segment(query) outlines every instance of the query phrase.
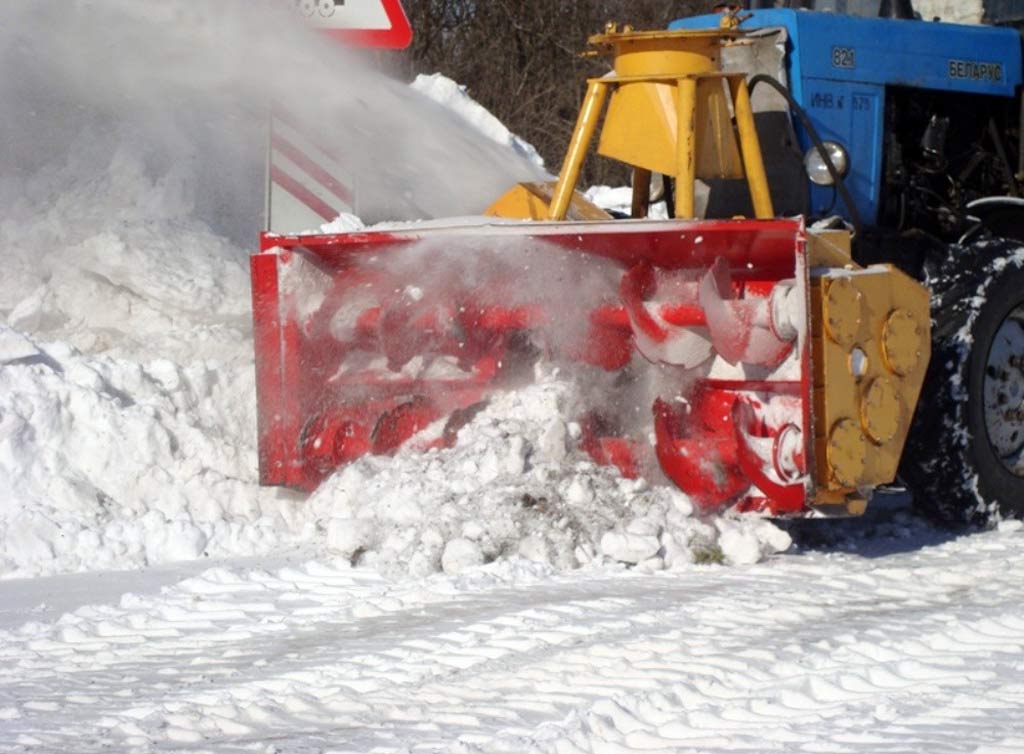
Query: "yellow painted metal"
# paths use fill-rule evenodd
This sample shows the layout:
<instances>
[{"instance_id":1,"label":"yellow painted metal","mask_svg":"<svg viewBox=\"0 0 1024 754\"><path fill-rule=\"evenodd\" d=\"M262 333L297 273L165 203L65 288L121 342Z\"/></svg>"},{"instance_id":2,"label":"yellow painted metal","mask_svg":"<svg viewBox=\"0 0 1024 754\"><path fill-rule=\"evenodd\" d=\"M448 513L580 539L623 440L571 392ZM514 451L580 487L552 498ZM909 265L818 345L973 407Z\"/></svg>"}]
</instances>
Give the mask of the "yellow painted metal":
<instances>
[{"instance_id":1,"label":"yellow painted metal","mask_svg":"<svg viewBox=\"0 0 1024 754\"><path fill-rule=\"evenodd\" d=\"M759 141L755 126L749 90L745 77L731 77L729 82L732 92L737 129L749 188L756 218L767 219L775 216Z\"/></svg>"},{"instance_id":2,"label":"yellow painted metal","mask_svg":"<svg viewBox=\"0 0 1024 754\"><path fill-rule=\"evenodd\" d=\"M849 516L861 516L866 512L868 504L868 499L853 497L849 497L844 501L845 514Z\"/></svg>"},{"instance_id":3,"label":"yellow painted metal","mask_svg":"<svg viewBox=\"0 0 1024 754\"><path fill-rule=\"evenodd\" d=\"M869 437L877 444L883 445L895 437L900 427L900 418L902 411L898 390L893 380L888 377L883 376L873 379L861 402L861 414L862 424Z\"/></svg>"},{"instance_id":4,"label":"yellow painted metal","mask_svg":"<svg viewBox=\"0 0 1024 754\"><path fill-rule=\"evenodd\" d=\"M548 219L555 220L564 220L587 152L592 140L608 95L609 84L601 79L597 79L590 82L587 94L577 122L559 178L555 188Z\"/></svg>"},{"instance_id":5,"label":"yellow painted metal","mask_svg":"<svg viewBox=\"0 0 1024 754\"><path fill-rule=\"evenodd\" d=\"M545 220L550 216L552 199L556 185L553 181L545 183L522 183L518 184L501 197L484 212L489 216L513 219L534 220ZM570 202L564 218L575 221L594 220L612 220L611 215L587 200L579 191L571 193Z\"/></svg>"},{"instance_id":6,"label":"yellow painted metal","mask_svg":"<svg viewBox=\"0 0 1024 754\"><path fill-rule=\"evenodd\" d=\"M675 148L677 130L677 98L675 80L650 83L646 81L616 81L615 88L602 129L597 150L602 155L626 164L675 177L677 160Z\"/></svg>"},{"instance_id":7,"label":"yellow painted metal","mask_svg":"<svg viewBox=\"0 0 1024 754\"><path fill-rule=\"evenodd\" d=\"M808 261L812 271L810 298L813 379L814 463L816 485L815 504L825 511L834 511L837 506L850 513L850 502L863 500L858 490L891 482L895 477L915 407L920 396L930 351L930 316L929 295L922 286L889 264L862 268L848 260L842 268L833 266L842 255L835 236L818 238L813 233L808 236Z\"/></svg>"},{"instance_id":8,"label":"yellow painted metal","mask_svg":"<svg viewBox=\"0 0 1024 754\"><path fill-rule=\"evenodd\" d=\"M677 129L676 178L675 216L682 218L695 217L695 193L697 142L696 116L697 98L697 80L691 76L678 80L677 107Z\"/></svg>"},{"instance_id":9,"label":"yellow painted metal","mask_svg":"<svg viewBox=\"0 0 1024 754\"><path fill-rule=\"evenodd\" d=\"M698 77L698 117L696 121L697 141L701 145L697 155L697 177L708 179L721 178L743 179L745 174L731 112L731 81L744 78L742 74L703 74Z\"/></svg>"},{"instance_id":10,"label":"yellow painted metal","mask_svg":"<svg viewBox=\"0 0 1024 754\"><path fill-rule=\"evenodd\" d=\"M720 28L730 30L738 29L740 25L740 20L736 14L728 13L723 13L720 22Z\"/></svg>"},{"instance_id":11,"label":"yellow painted metal","mask_svg":"<svg viewBox=\"0 0 1024 754\"><path fill-rule=\"evenodd\" d=\"M681 94L678 79L638 80L604 79L615 85L599 141L598 152L602 155L621 162L675 177L678 171L679 110ZM687 78L695 82L694 117L687 121L696 132L695 139L702 146L696 151L695 176L703 178L743 178L744 172L737 141L733 134L728 96L721 74L704 74Z\"/></svg>"},{"instance_id":12,"label":"yellow painted metal","mask_svg":"<svg viewBox=\"0 0 1024 754\"><path fill-rule=\"evenodd\" d=\"M751 18L754 14L747 13L743 13L740 6L736 5L726 5L725 7L719 6L720 18L719 24L721 29L734 30L739 28L743 22Z\"/></svg>"},{"instance_id":13,"label":"yellow painted metal","mask_svg":"<svg viewBox=\"0 0 1024 754\"><path fill-rule=\"evenodd\" d=\"M864 473L866 461L868 441L857 421L846 417L836 422L829 433L827 449L827 462L834 479L845 487L856 487Z\"/></svg>"},{"instance_id":14,"label":"yellow painted metal","mask_svg":"<svg viewBox=\"0 0 1024 754\"><path fill-rule=\"evenodd\" d=\"M830 267L844 267L852 263L852 238L849 231L836 229L829 229L825 230L814 230L814 235L812 252L817 266Z\"/></svg>"},{"instance_id":15,"label":"yellow painted metal","mask_svg":"<svg viewBox=\"0 0 1024 754\"><path fill-rule=\"evenodd\" d=\"M838 344L848 347L852 346L863 322L864 302L864 295L853 283L849 277L840 277L827 281L824 305L824 321L827 333Z\"/></svg>"},{"instance_id":16,"label":"yellow painted metal","mask_svg":"<svg viewBox=\"0 0 1024 754\"><path fill-rule=\"evenodd\" d=\"M608 102L597 152L638 169L676 177L677 217L695 217L695 180L747 177L757 217L774 217L744 75L721 72L720 54L723 41L737 37L738 32L728 30L639 32L610 26L606 33L589 39L597 53L613 57L614 73L591 81L560 175L549 217L552 221L562 219L607 98Z\"/></svg>"},{"instance_id":17,"label":"yellow painted metal","mask_svg":"<svg viewBox=\"0 0 1024 754\"><path fill-rule=\"evenodd\" d=\"M911 313L903 309L897 309L889 317L885 324L882 335L883 355L890 371L901 376L912 372L918 365L923 357L924 339L920 326Z\"/></svg>"},{"instance_id":18,"label":"yellow painted metal","mask_svg":"<svg viewBox=\"0 0 1024 754\"><path fill-rule=\"evenodd\" d=\"M717 30L691 31L667 31L661 30L635 31L628 27L620 31L615 25L608 25L604 34L592 36L588 41L590 46L600 54L613 58L614 72L619 77L679 76L685 74L720 71L721 40L739 37L740 33Z\"/></svg>"}]
</instances>

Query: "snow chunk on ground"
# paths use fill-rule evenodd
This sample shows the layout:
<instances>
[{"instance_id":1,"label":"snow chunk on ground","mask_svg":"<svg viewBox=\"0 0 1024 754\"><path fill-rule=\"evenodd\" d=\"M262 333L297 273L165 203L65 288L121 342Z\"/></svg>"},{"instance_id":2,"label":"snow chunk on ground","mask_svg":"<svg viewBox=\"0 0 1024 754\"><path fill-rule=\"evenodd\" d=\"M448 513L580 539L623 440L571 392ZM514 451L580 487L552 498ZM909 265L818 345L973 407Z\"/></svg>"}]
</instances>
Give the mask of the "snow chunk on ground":
<instances>
[{"instance_id":1,"label":"snow chunk on ground","mask_svg":"<svg viewBox=\"0 0 1024 754\"><path fill-rule=\"evenodd\" d=\"M454 574L468 567L510 557L519 557L569 570L591 562L614 561L656 570L700 562L752 563L789 547L788 536L766 521L751 518L713 524L696 517L690 501L675 488L622 478L615 469L599 466L569 444L572 429L567 422L578 399L574 383L548 376L533 385L498 397L461 430L454 448L425 452L403 451L393 458L367 457L339 471L314 494L308 503L315 516L327 522L330 547L353 562L372 565L386 572L420 576L441 570Z\"/></svg>"},{"instance_id":2,"label":"snow chunk on ground","mask_svg":"<svg viewBox=\"0 0 1024 754\"><path fill-rule=\"evenodd\" d=\"M760 561L768 555L787 550L793 544L790 535L765 519L759 521L750 519L742 520L722 518L715 522L719 535L719 544L724 561L733 565L751 565Z\"/></svg>"}]
</instances>

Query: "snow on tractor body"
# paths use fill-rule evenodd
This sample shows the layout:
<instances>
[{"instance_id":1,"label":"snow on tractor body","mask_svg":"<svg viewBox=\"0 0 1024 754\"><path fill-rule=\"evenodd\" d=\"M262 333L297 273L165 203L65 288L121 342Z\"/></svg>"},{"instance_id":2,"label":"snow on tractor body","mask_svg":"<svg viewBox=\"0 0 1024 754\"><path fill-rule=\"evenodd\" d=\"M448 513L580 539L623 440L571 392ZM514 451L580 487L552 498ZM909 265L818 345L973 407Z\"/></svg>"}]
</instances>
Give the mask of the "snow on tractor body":
<instances>
[{"instance_id":1,"label":"snow on tractor body","mask_svg":"<svg viewBox=\"0 0 1024 754\"><path fill-rule=\"evenodd\" d=\"M744 74L722 71L720 50L741 36L733 30L640 32L611 26L590 43L614 61L614 73L592 81L558 182L519 185L495 203L481 223L430 223L336 235L266 236L252 263L259 400L261 478L264 483L311 489L334 469L363 455L447 446L492 394L533 380L538 369L557 369L581 383L575 442L597 462L617 467L626 477L669 478L706 512L727 509L782 515L861 513L871 488L893 481L929 359L928 293L890 265L861 269L850 257L850 234L844 230L809 230L801 218L776 220ZM634 168L634 219L615 220L574 191L581 164L603 115L599 152ZM744 180L756 219L697 220L700 181ZM674 220L646 220L652 175L661 173L673 189Z\"/></svg>"}]
</instances>

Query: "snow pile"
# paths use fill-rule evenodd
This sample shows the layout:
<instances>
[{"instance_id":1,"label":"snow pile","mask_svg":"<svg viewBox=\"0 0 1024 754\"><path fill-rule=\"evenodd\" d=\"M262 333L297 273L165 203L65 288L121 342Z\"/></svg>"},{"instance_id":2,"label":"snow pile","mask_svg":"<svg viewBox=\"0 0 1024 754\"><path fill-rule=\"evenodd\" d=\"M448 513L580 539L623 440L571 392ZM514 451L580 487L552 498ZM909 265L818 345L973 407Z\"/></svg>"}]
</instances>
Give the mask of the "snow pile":
<instances>
[{"instance_id":1,"label":"snow pile","mask_svg":"<svg viewBox=\"0 0 1024 754\"><path fill-rule=\"evenodd\" d=\"M244 371L202 361L182 366L165 359L142 363L105 356L86 357L65 343L39 344L6 328L0 330L0 575L22 575L103 568L123 568L198 557L258 554L297 540L301 527L294 502L276 492L255 487L253 448L238 443L250 409L252 379Z\"/></svg>"},{"instance_id":2,"label":"snow pile","mask_svg":"<svg viewBox=\"0 0 1024 754\"><path fill-rule=\"evenodd\" d=\"M0 282L0 309L9 324L0 328L0 576L136 567L174 560L263 554L282 548L324 544L347 558L392 572L455 571L494 559L522 557L568 569L592 561L613 560L655 569L697 561L749 563L789 545L784 536L764 521L702 523L678 491L623 479L570 447L579 429L571 423L576 397L570 383L551 379L495 401L465 428L453 450L364 460L338 473L308 503L293 493L257 486L255 397L246 253L195 218L189 186L175 169L154 178L131 147L121 147L100 171L73 158L36 174L0 225L9 272ZM343 218L338 229L358 227L357 218Z\"/></svg>"},{"instance_id":3,"label":"snow pile","mask_svg":"<svg viewBox=\"0 0 1024 754\"><path fill-rule=\"evenodd\" d=\"M430 75L420 74L411 84L412 88L428 97L459 117L467 123L476 131L485 135L497 143L507 147L539 168L545 168L544 160L533 145L514 134L496 117L468 94L466 87L439 73Z\"/></svg>"},{"instance_id":4,"label":"snow pile","mask_svg":"<svg viewBox=\"0 0 1024 754\"><path fill-rule=\"evenodd\" d=\"M264 554L283 547L323 544L351 559L392 572L454 571L494 559L522 557L569 569L596 560L614 560L654 569L701 561L751 562L788 545L767 522L707 523L696 519L684 497L674 489L625 480L571 448L578 429L571 422L577 398L570 383L552 379L495 401L463 430L453 450L366 459L338 473L308 502L289 492L257 486L255 395L246 253L194 218L188 187L174 170L154 179L131 148L120 148L104 170L87 170L74 160L35 175L0 226L0 240L8 250L10 274L0 281L0 300L9 325L0 327L0 575L18 576L103 568L125 568L183 559ZM355 218L343 218L344 228L359 227ZM38 196L51 197L42 212Z\"/></svg>"},{"instance_id":5,"label":"snow pile","mask_svg":"<svg viewBox=\"0 0 1024 754\"><path fill-rule=\"evenodd\" d=\"M586 455L572 449L581 429L565 418L573 415L579 397L572 383L548 377L531 386L496 398L460 432L455 448L424 453L406 452L394 458L367 458L348 466L322 485L309 502L317 516L328 522L328 544L335 552L359 564L368 564L387 572L407 572L417 577L442 569L450 574L501 558L517 557L571 569L595 561L615 561L657 570L698 562L752 563L790 546L789 537L769 522L752 519L709 522L696 518L689 500L676 489L623 478L615 470L595 465Z\"/></svg>"},{"instance_id":6,"label":"snow pile","mask_svg":"<svg viewBox=\"0 0 1024 754\"><path fill-rule=\"evenodd\" d=\"M0 326L0 575L21 575L100 568L125 568L171 560L260 553L298 541L308 523L296 518L300 510L291 494L259 488L256 482L255 396L246 254L193 218L187 192L174 171L153 181L133 151L118 150L107 169L85 177L75 161L37 174L25 188L25 200L12 206L0 228L9 274L0 279L0 311L8 312L8 326ZM39 196L53 197L41 212Z\"/></svg>"},{"instance_id":7,"label":"snow pile","mask_svg":"<svg viewBox=\"0 0 1024 754\"><path fill-rule=\"evenodd\" d=\"M7 314L8 325L39 337L65 340L80 350L131 356L154 355L180 362L215 356L222 361L251 360L247 254L195 218L191 189L180 170L174 168L154 179L147 171L139 152L128 146L115 150L108 166L98 170L82 165L73 157L66 163L40 172L24 188L24 198L7 209L0 223L0 240L5 250L6 274L0 282L0 311ZM87 151L89 140L86 136L73 152Z\"/></svg>"}]
</instances>

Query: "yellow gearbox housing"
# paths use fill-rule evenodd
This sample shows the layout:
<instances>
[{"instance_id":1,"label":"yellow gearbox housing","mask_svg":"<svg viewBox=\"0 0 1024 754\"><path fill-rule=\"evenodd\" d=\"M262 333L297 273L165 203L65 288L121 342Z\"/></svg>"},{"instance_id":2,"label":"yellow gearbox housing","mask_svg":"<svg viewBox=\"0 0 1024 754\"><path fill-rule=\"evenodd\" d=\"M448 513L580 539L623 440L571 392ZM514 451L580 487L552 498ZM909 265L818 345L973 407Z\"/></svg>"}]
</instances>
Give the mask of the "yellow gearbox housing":
<instances>
[{"instance_id":1,"label":"yellow gearbox housing","mask_svg":"<svg viewBox=\"0 0 1024 754\"><path fill-rule=\"evenodd\" d=\"M922 387L930 355L930 304L928 290L890 264L860 268L848 258L848 234L839 234L809 235L811 274L811 318L815 440L814 445L818 504L827 510L840 505L854 514L863 509L863 496L858 492L894 480Z\"/></svg>"}]
</instances>

